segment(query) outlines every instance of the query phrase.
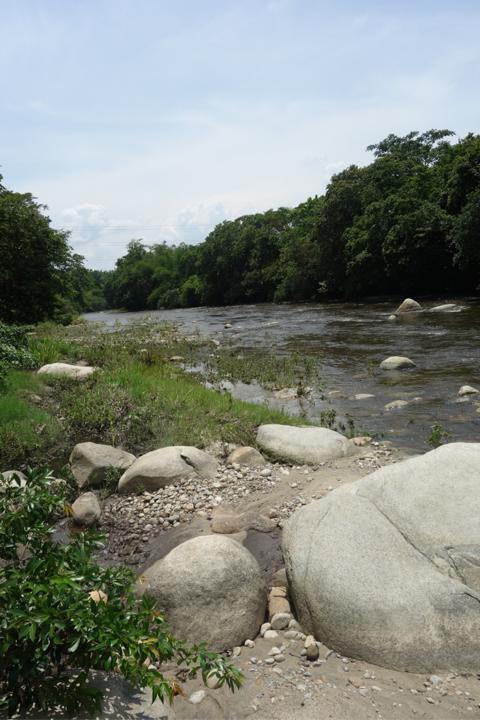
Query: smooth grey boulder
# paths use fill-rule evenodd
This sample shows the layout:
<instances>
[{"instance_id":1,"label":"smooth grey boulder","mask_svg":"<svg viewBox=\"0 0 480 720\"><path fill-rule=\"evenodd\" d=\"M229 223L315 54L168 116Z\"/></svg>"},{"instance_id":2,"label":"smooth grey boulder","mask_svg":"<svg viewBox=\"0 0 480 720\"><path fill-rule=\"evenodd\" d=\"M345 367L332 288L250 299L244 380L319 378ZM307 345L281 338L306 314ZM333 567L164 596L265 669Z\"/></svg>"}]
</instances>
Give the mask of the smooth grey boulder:
<instances>
[{"instance_id":1,"label":"smooth grey boulder","mask_svg":"<svg viewBox=\"0 0 480 720\"><path fill-rule=\"evenodd\" d=\"M243 644L245 640L256 636L265 616L267 593L265 583L259 565L251 553L237 541L223 535L198 536L177 546L167 556L151 565L137 580L137 588L140 595L146 594L154 598L158 609L165 612L170 628L176 636L192 643L206 642L210 648L222 650Z\"/></svg>"},{"instance_id":2,"label":"smooth grey boulder","mask_svg":"<svg viewBox=\"0 0 480 720\"><path fill-rule=\"evenodd\" d=\"M276 424L266 424L259 427L257 433L257 442L260 447L280 458L301 463L317 463L346 456L355 452L355 448L343 435L330 429L317 427L300 427Z\"/></svg>"},{"instance_id":3,"label":"smooth grey boulder","mask_svg":"<svg viewBox=\"0 0 480 720\"><path fill-rule=\"evenodd\" d=\"M410 312L417 312L422 310L422 306L416 301L410 298L406 298L400 305L394 313L398 314Z\"/></svg>"},{"instance_id":4,"label":"smooth grey boulder","mask_svg":"<svg viewBox=\"0 0 480 720\"><path fill-rule=\"evenodd\" d=\"M124 471L130 467L136 459L135 455L129 453L121 449L107 445L90 442L83 442L76 445L73 449L69 459L72 472L80 488L87 486L98 487L102 485L110 468Z\"/></svg>"},{"instance_id":5,"label":"smooth grey boulder","mask_svg":"<svg viewBox=\"0 0 480 720\"><path fill-rule=\"evenodd\" d=\"M380 364L380 368L384 370L393 370L411 368L415 367L415 363L407 357L401 356L390 356L382 361Z\"/></svg>"},{"instance_id":6,"label":"smooth grey boulder","mask_svg":"<svg viewBox=\"0 0 480 720\"><path fill-rule=\"evenodd\" d=\"M97 523L101 516L101 508L98 500L96 496L93 492L86 492L79 496L72 505L72 509L73 519L76 524L88 527Z\"/></svg>"},{"instance_id":7,"label":"smooth grey boulder","mask_svg":"<svg viewBox=\"0 0 480 720\"><path fill-rule=\"evenodd\" d=\"M356 482L337 489L327 496L298 510L284 526L283 548L290 591L302 627L328 646L345 655L395 669L416 672L447 670L478 672L480 655L480 444L456 443L443 446L426 454L383 468Z\"/></svg>"},{"instance_id":8,"label":"smooth grey boulder","mask_svg":"<svg viewBox=\"0 0 480 720\"><path fill-rule=\"evenodd\" d=\"M183 478L191 476L212 477L217 469L217 461L207 453L194 447L184 446L171 446L149 452L137 459L120 478L118 486L118 492L125 493L156 490Z\"/></svg>"},{"instance_id":9,"label":"smooth grey boulder","mask_svg":"<svg viewBox=\"0 0 480 720\"><path fill-rule=\"evenodd\" d=\"M91 366L81 366L64 363L53 363L42 366L37 372L37 374L41 374L70 377L74 379L84 379L92 375L96 370L96 368Z\"/></svg>"},{"instance_id":10,"label":"smooth grey boulder","mask_svg":"<svg viewBox=\"0 0 480 720\"><path fill-rule=\"evenodd\" d=\"M247 446L237 448L230 453L226 461L230 464L237 464L250 467L257 467L265 465L266 461L259 451L254 448Z\"/></svg>"}]
</instances>

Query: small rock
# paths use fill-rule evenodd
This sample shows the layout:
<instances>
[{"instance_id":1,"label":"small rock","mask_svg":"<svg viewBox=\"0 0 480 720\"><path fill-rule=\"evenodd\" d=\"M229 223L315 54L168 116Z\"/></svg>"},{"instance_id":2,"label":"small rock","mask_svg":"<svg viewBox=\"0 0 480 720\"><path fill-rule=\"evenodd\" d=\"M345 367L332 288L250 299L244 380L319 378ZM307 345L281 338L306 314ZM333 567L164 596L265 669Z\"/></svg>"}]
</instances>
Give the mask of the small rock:
<instances>
[{"instance_id":1,"label":"small rock","mask_svg":"<svg viewBox=\"0 0 480 720\"><path fill-rule=\"evenodd\" d=\"M263 636L265 639L269 640L273 639L278 638L278 633L274 630L272 629L266 630Z\"/></svg>"},{"instance_id":2,"label":"small rock","mask_svg":"<svg viewBox=\"0 0 480 720\"><path fill-rule=\"evenodd\" d=\"M316 661L319 656L319 648L313 636L311 635L306 637L304 644L304 648L306 652L306 656L309 661Z\"/></svg>"},{"instance_id":3,"label":"small rock","mask_svg":"<svg viewBox=\"0 0 480 720\"><path fill-rule=\"evenodd\" d=\"M280 663L285 661L285 655L280 653L274 656L274 660L276 663Z\"/></svg>"},{"instance_id":4,"label":"small rock","mask_svg":"<svg viewBox=\"0 0 480 720\"><path fill-rule=\"evenodd\" d=\"M202 689L195 692L191 694L189 698L189 702L194 705L199 704L204 700L207 695L206 691Z\"/></svg>"},{"instance_id":5,"label":"small rock","mask_svg":"<svg viewBox=\"0 0 480 720\"><path fill-rule=\"evenodd\" d=\"M206 684L209 689L218 689L220 686L220 680L218 676L213 672L208 675L206 680Z\"/></svg>"},{"instance_id":6,"label":"small rock","mask_svg":"<svg viewBox=\"0 0 480 720\"><path fill-rule=\"evenodd\" d=\"M245 647L252 648L256 647L255 646L255 642L253 640L249 639L246 639L244 643Z\"/></svg>"},{"instance_id":7,"label":"small rock","mask_svg":"<svg viewBox=\"0 0 480 720\"><path fill-rule=\"evenodd\" d=\"M263 637L266 631L267 631L271 629L271 624L268 622L266 622L262 624L260 630L260 635Z\"/></svg>"},{"instance_id":8,"label":"small rock","mask_svg":"<svg viewBox=\"0 0 480 720\"><path fill-rule=\"evenodd\" d=\"M237 657L241 655L241 647L239 646L235 646L232 650L232 655L235 657Z\"/></svg>"},{"instance_id":9,"label":"small rock","mask_svg":"<svg viewBox=\"0 0 480 720\"><path fill-rule=\"evenodd\" d=\"M271 618L271 623L272 629L277 630L283 630L288 627L289 623L292 618L290 613L278 613Z\"/></svg>"},{"instance_id":10,"label":"small rock","mask_svg":"<svg viewBox=\"0 0 480 720\"><path fill-rule=\"evenodd\" d=\"M407 357L399 356L391 356L383 360L380 364L380 368L384 370L397 370L402 369L411 368L415 367L415 363Z\"/></svg>"},{"instance_id":11,"label":"small rock","mask_svg":"<svg viewBox=\"0 0 480 720\"><path fill-rule=\"evenodd\" d=\"M387 411L395 410L396 409L400 409L407 406L409 403L405 400L400 399L389 402L383 408Z\"/></svg>"},{"instance_id":12,"label":"small rock","mask_svg":"<svg viewBox=\"0 0 480 720\"><path fill-rule=\"evenodd\" d=\"M467 385L462 385L464 386L461 386L458 392L458 396L465 396L473 394L478 394L479 390L471 386Z\"/></svg>"},{"instance_id":13,"label":"small rock","mask_svg":"<svg viewBox=\"0 0 480 720\"><path fill-rule=\"evenodd\" d=\"M285 568L281 568L274 573L271 580L272 586L276 586L287 587L288 583Z\"/></svg>"},{"instance_id":14,"label":"small rock","mask_svg":"<svg viewBox=\"0 0 480 720\"><path fill-rule=\"evenodd\" d=\"M89 527L97 523L101 515L101 510L100 505L96 496L93 492L87 492L79 496L72 505L72 509L73 519L76 524Z\"/></svg>"},{"instance_id":15,"label":"small rock","mask_svg":"<svg viewBox=\"0 0 480 720\"><path fill-rule=\"evenodd\" d=\"M369 436L359 436L351 439L351 441L355 446L362 447L367 445L371 443L373 439Z\"/></svg>"}]
</instances>

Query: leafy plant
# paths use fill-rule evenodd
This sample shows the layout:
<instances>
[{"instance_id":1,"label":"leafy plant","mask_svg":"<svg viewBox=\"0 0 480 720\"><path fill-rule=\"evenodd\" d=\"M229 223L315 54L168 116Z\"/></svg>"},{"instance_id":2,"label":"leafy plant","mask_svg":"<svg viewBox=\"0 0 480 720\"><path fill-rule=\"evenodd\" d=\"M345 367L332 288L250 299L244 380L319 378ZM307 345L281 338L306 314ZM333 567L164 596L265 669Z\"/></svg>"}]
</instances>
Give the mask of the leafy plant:
<instances>
[{"instance_id":1,"label":"leafy plant","mask_svg":"<svg viewBox=\"0 0 480 720\"><path fill-rule=\"evenodd\" d=\"M445 442L449 441L452 437L450 432L446 431L440 423L436 423L431 427L431 431L429 435L426 440L426 442L429 446L433 448L437 448Z\"/></svg>"},{"instance_id":2,"label":"leafy plant","mask_svg":"<svg viewBox=\"0 0 480 720\"><path fill-rule=\"evenodd\" d=\"M0 512L0 708L6 709L9 715L29 710L48 711L60 707L71 713L84 709L93 713L101 707L101 692L87 684L90 669L119 673L135 686L152 688L152 700L158 698L172 700L177 689L175 682L161 674L161 663L174 661L183 668L188 678L200 673L204 681L211 673L232 690L240 686L242 675L224 657L208 651L203 644L189 647L171 635L162 616L149 598L138 599L134 594L133 575L129 569L100 567L92 555L101 547L101 536L95 533L76 534L67 545L53 540L51 519L67 511L64 485L44 469L28 471L24 488L19 477L7 483L0 474Z\"/></svg>"},{"instance_id":3,"label":"leafy plant","mask_svg":"<svg viewBox=\"0 0 480 720\"><path fill-rule=\"evenodd\" d=\"M28 327L12 325L10 326L0 323L0 363L5 366L20 369L30 369L34 367L35 363L33 356L28 348L28 337L27 335Z\"/></svg>"}]
</instances>

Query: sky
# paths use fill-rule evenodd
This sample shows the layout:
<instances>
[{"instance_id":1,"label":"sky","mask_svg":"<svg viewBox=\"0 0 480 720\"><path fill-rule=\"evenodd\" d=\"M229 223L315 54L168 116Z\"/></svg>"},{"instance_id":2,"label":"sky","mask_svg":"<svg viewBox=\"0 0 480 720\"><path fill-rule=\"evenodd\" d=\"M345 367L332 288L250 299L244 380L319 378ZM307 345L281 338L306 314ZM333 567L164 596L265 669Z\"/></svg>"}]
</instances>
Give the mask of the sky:
<instances>
[{"instance_id":1,"label":"sky","mask_svg":"<svg viewBox=\"0 0 480 720\"><path fill-rule=\"evenodd\" d=\"M332 174L353 163L364 164L371 160L365 148L388 135L433 128L451 128L460 137L480 130L480 2L473 0L235 0L0 0L0 169L5 187L20 192L30 192L46 205L54 227L71 230L70 243L84 257L88 267L110 270L130 239L142 238L147 243L199 243L218 222L245 214L298 203L323 192Z\"/></svg>"}]
</instances>

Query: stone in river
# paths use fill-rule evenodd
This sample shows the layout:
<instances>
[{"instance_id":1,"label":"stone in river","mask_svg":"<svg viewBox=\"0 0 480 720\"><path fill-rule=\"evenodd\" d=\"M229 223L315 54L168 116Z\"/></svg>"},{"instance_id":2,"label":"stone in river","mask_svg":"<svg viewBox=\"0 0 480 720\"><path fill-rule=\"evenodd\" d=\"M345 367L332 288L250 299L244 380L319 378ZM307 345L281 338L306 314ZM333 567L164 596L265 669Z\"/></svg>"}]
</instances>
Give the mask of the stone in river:
<instances>
[{"instance_id":1,"label":"stone in river","mask_svg":"<svg viewBox=\"0 0 480 720\"><path fill-rule=\"evenodd\" d=\"M383 360L380 364L380 368L384 370L393 370L411 368L415 367L415 363L407 357L401 356L391 356Z\"/></svg>"}]
</instances>

